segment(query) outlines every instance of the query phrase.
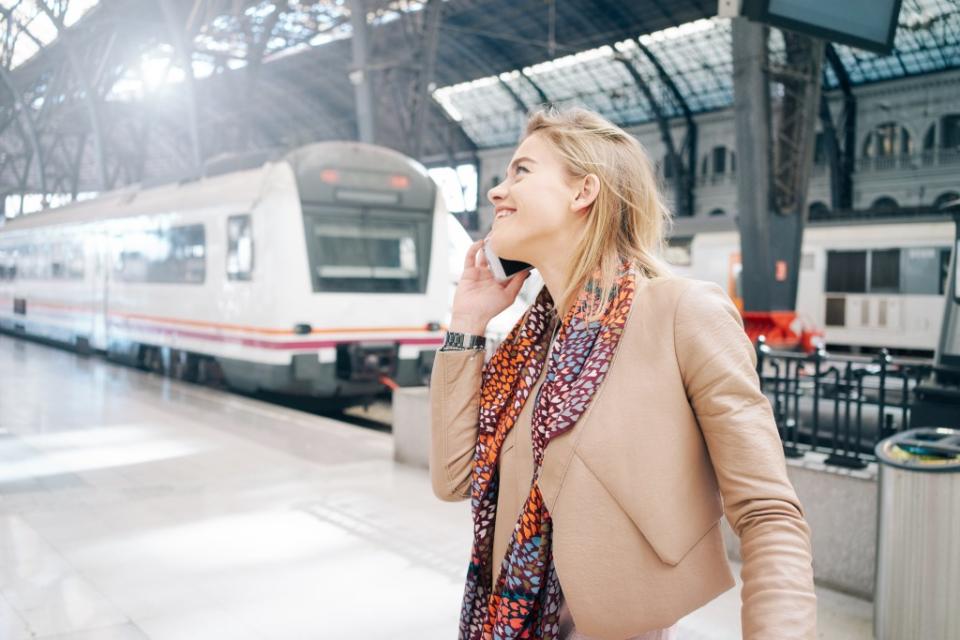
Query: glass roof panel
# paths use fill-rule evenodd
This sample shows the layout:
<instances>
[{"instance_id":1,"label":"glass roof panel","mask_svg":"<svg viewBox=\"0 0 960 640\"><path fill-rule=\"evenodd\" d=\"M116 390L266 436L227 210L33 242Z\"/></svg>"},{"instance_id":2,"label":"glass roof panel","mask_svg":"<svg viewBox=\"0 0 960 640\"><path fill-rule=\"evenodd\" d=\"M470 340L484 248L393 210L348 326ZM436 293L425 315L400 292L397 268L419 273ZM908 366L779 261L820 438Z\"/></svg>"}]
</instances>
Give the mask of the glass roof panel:
<instances>
[{"instance_id":1,"label":"glass roof panel","mask_svg":"<svg viewBox=\"0 0 960 640\"><path fill-rule=\"evenodd\" d=\"M0 26L7 40L4 44L4 54L10 55L9 68L14 69L31 58L44 47L54 41L58 35L58 28L46 11L34 0L15 0L11 2L5 2L0 15ZM97 4L100 0L70 0L69 3L63 1L57 8L54 15L63 22L64 27L70 27Z\"/></svg>"},{"instance_id":2,"label":"glass roof panel","mask_svg":"<svg viewBox=\"0 0 960 640\"><path fill-rule=\"evenodd\" d=\"M632 124L652 120L656 114L617 54L629 61L670 118L683 112L650 60L635 41L629 40L528 67L522 71L556 104L581 104L591 107L619 124ZM903 0L893 55L883 56L841 45L834 46L854 85L960 67L960 4L954 0ZM641 36L637 39L655 57L676 86L692 112L696 113L729 107L733 100L730 20L714 18L700 20ZM481 147L515 144L523 119L520 108L498 83L471 82L438 89L433 96L445 107L455 104L466 132ZM529 108L541 102L539 94L515 71L500 77ZM769 49L772 62L784 62L783 34L772 28ZM824 66L824 87L837 88L837 78L829 64Z\"/></svg>"}]
</instances>

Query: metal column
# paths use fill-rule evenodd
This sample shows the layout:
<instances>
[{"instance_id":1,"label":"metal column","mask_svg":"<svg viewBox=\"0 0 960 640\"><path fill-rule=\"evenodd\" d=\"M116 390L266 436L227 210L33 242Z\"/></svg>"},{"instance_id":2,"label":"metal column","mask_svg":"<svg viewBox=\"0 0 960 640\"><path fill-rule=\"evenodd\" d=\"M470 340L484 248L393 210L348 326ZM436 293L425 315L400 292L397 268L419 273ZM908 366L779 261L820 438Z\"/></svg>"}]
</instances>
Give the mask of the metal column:
<instances>
[{"instance_id":1,"label":"metal column","mask_svg":"<svg viewBox=\"0 0 960 640\"><path fill-rule=\"evenodd\" d=\"M350 80L355 89L355 93L358 129L358 139L363 142L374 144L375 139L374 116L374 107L372 89L368 72L368 60L369 48L367 36L366 8L364 0L351 0L351 15L353 64L350 73Z\"/></svg>"},{"instance_id":2,"label":"metal column","mask_svg":"<svg viewBox=\"0 0 960 640\"><path fill-rule=\"evenodd\" d=\"M791 333L787 327L794 316L807 189L812 161L812 147L822 54L822 42L791 33L783 34L788 44L787 64L773 68L767 58L767 27L737 16L732 22L735 124L738 166L737 178L744 314L749 334L766 333L772 344L788 340ZM775 106L771 101L769 86L771 79L782 84L781 96Z\"/></svg>"}]
</instances>

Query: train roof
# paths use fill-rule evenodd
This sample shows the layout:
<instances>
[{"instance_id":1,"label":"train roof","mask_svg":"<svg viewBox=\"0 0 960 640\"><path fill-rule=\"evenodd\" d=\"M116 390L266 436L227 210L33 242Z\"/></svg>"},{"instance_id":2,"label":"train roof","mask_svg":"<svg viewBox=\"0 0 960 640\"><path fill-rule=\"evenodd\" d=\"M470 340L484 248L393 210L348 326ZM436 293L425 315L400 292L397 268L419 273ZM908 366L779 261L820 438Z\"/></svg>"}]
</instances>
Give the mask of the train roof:
<instances>
[{"instance_id":1,"label":"train roof","mask_svg":"<svg viewBox=\"0 0 960 640\"><path fill-rule=\"evenodd\" d=\"M0 229L0 234L16 231L37 228L94 222L99 220L123 218L164 211L175 211L186 206L193 208L216 207L229 203L236 203L240 206L250 206L260 193L263 175L266 169L266 165L260 168L211 177L183 180L154 187L135 185L103 194L95 198L74 203L46 212L22 216L6 222Z\"/></svg>"},{"instance_id":2,"label":"train roof","mask_svg":"<svg viewBox=\"0 0 960 640\"><path fill-rule=\"evenodd\" d=\"M907 215L895 215L867 218L841 218L806 221L804 226L807 230L854 227L858 226L868 228L892 225L939 225L950 226L954 224L952 215L932 212ZM738 229L738 222L736 218L716 216L712 217L675 218L670 238L688 238L699 234L736 233Z\"/></svg>"},{"instance_id":3,"label":"train roof","mask_svg":"<svg viewBox=\"0 0 960 640\"><path fill-rule=\"evenodd\" d=\"M202 176L185 178L154 185L138 184L105 193L95 198L73 203L45 212L18 217L0 226L0 234L35 228L92 222L100 220L130 217L188 206L193 208L220 207L230 203L249 208L261 194L263 182L271 167L284 162L292 168L295 179L302 185L316 179L316 170L325 165L346 166L361 170L370 170L372 161L379 171L401 173L427 181L431 180L422 164L395 150L356 141L325 141L305 145L291 150L271 149L214 158L207 162Z\"/></svg>"}]
</instances>

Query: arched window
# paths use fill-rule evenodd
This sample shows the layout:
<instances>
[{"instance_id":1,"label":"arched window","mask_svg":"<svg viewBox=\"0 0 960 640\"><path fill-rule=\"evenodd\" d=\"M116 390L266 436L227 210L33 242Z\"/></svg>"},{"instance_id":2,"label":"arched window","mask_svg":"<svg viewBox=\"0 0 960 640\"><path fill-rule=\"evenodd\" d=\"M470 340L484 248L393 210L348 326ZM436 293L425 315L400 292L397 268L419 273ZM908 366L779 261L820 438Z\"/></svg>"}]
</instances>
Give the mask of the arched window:
<instances>
[{"instance_id":1,"label":"arched window","mask_svg":"<svg viewBox=\"0 0 960 640\"><path fill-rule=\"evenodd\" d=\"M898 123L891 121L876 126L868 135L864 143L862 153L864 158L872 159L875 168L889 168L896 165L895 159L902 156L909 156L912 152L912 141L909 131Z\"/></svg>"},{"instance_id":2,"label":"arched window","mask_svg":"<svg viewBox=\"0 0 960 640\"><path fill-rule=\"evenodd\" d=\"M935 149L936 145L936 124L931 124L928 128L924 136L923 143L923 151Z\"/></svg>"},{"instance_id":3,"label":"arched window","mask_svg":"<svg viewBox=\"0 0 960 640\"><path fill-rule=\"evenodd\" d=\"M956 113L942 116L940 120L939 148L938 153L940 164L960 162L960 114Z\"/></svg>"},{"instance_id":4,"label":"arched window","mask_svg":"<svg viewBox=\"0 0 960 640\"><path fill-rule=\"evenodd\" d=\"M937 210L941 210L955 202L960 202L960 193L953 191L948 191L939 195L933 202L933 209Z\"/></svg>"},{"instance_id":5,"label":"arched window","mask_svg":"<svg viewBox=\"0 0 960 640\"><path fill-rule=\"evenodd\" d=\"M922 158L924 166L934 164L936 151L936 134L937 128L936 124L931 124L924 135L922 147Z\"/></svg>"},{"instance_id":6,"label":"arched window","mask_svg":"<svg viewBox=\"0 0 960 640\"><path fill-rule=\"evenodd\" d=\"M808 219L812 220L816 220L829 218L830 214L830 209L823 201L815 201L808 206Z\"/></svg>"},{"instance_id":7,"label":"arched window","mask_svg":"<svg viewBox=\"0 0 960 640\"><path fill-rule=\"evenodd\" d=\"M883 196L877 199L870 205L870 212L878 214L889 214L897 212L899 209L899 205L895 199L887 196Z\"/></svg>"},{"instance_id":8,"label":"arched window","mask_svg":"<svg viewBox=\"0 0 960 640\"><path fill-rule=\"evenodd\" d=\"M714 147L712 150L712 164L713 174L720 175L727 173L727 150L725 146L720 145Z\"/></svg>"},{"instance_id":9,"label":"arched window","mask_svg":"<svg viewBox=\"0 0 960 640\"><path fill-rule=\"evenodd\" d=\"M960 114L948 114L941 117L940 124L941 134L940 147L946 149L960 150Z\"/></svg>"},{"instance_id":10,"label":"arched window","mask_svg":"<svg viewBox=\"0 0 960 640\"><path fill-rule=\"evenodd\" d=\"M711 183L718 183L723 181L734 174L735 168L735 160L733 152L724 145L718 145L713 147L708 155L703 158L702 165L704 176L709 176Z\"/></svg>"}]
</instances>

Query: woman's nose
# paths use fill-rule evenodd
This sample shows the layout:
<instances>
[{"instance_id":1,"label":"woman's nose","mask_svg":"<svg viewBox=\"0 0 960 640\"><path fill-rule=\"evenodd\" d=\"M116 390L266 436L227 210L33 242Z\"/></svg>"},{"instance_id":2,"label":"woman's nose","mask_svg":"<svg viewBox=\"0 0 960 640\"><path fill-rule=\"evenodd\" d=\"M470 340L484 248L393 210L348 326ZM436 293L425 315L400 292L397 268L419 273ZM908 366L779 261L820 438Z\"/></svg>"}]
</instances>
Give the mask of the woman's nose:
<instances>
[{"instance_id":1,"label":"woman's nose","mask_svg":"<svg viewBox=\"0 0 960 640\"><path fill-rule=\"evenodd\" d=\"M492 204L496 204L500 200L504 199L505 193L504 183L500 182L495 186L490 189L487 194L488 198Z\"/></svg>"}]
</instances>

